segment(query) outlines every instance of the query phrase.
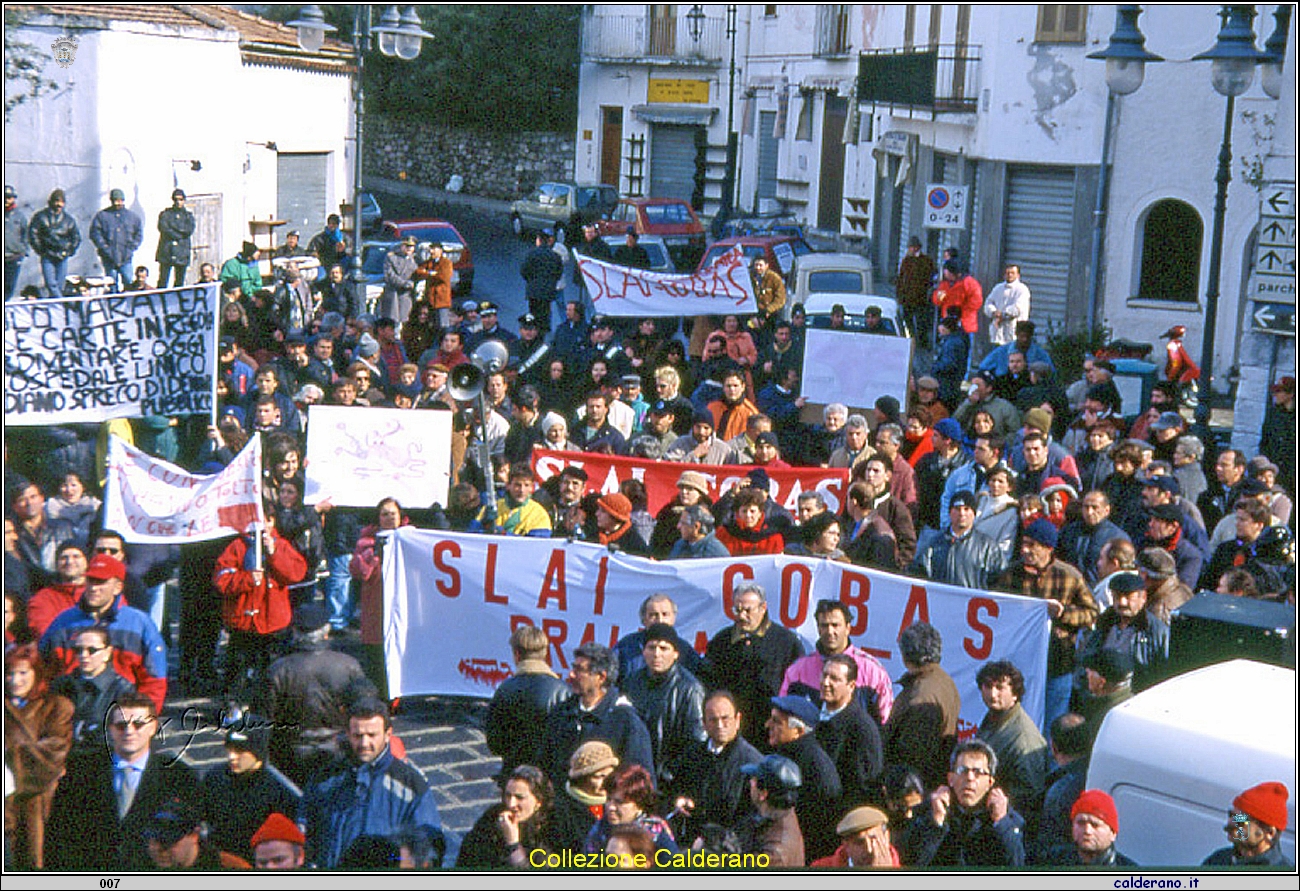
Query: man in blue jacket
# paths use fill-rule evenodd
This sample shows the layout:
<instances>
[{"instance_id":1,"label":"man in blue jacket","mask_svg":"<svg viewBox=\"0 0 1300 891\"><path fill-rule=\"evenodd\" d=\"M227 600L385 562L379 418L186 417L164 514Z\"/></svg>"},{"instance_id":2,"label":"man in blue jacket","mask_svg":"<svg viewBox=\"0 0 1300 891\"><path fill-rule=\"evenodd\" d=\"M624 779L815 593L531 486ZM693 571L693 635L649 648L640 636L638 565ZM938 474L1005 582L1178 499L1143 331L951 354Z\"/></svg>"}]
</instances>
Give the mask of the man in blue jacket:
<instances>
[{"instance_id":1,"label":"man in blue jacket","mask_svg":"<svg viewBox=\"0 0 1300 891\"><path fill-rule=\"evenodd\" d=\"M436 803L428 783L416 767L394 756L390 748L391 721L387 704L373 697L363 697L350 706L347 737L350 758L345 769L308 788L301 803L298 820L308 841L308 859L321 868L335 868L354 841L363 836L389 836L403 828L417 826L427 827L434 833L440 833L440 822Z\"/></svg>"},{"instance_id":2,"label":"man in blue jacket","mask_svg":"<svg viewBox=\"0 0 1300 891\"><path fill-rule=\"evenodd\" d=\"M140 217L125 207L125 195L121 189L113 189L110 193L110 206L99 211L92 220L90 238L96 248L104 268L105 275L113 278L113 290L122 291L131 283L133 274L132 259L134 252L142 242L143 225Z\"/></svg>"}]
</instances>

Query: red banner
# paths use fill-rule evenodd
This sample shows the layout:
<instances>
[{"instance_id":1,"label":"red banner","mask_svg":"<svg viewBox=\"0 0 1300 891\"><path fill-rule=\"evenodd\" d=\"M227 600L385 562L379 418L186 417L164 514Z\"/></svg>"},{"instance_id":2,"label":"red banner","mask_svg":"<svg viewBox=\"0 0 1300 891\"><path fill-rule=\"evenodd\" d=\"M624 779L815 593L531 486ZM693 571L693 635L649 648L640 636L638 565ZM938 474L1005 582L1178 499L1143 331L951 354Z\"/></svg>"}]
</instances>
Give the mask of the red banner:
<instances>
[{"instance_id":1,"label":"red banner","mask_svg":"<svg viewBox=\"0 0 1300 891\"><path fill-rule=\"evenodd\" d=\"M690 470L701 473L708 483L710 500L714 502L748 475L755 465L704 465L609 456L595 453L534 449L531 462L535 474L542 482L559 473L567 466L581 467L589 476L588 489L603 494L617 491L620 483L628 479L638 479L645 484L648 495L648 512L655 514L676 495L676 483L683 471ZM839 513L848 486L849 470L811 467L766 470L771 482L770 496L779 504L792 512L796 511L798 495L811 490L820 491L832 513Z\"/></svg>"}]
</instances>

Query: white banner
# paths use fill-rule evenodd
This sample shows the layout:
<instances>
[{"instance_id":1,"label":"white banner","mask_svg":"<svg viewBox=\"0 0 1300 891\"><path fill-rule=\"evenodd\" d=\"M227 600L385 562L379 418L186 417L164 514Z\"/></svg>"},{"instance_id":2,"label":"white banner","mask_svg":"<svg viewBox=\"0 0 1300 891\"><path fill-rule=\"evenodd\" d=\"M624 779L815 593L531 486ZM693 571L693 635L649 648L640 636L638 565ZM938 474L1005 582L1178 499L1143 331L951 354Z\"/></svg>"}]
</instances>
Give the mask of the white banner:
<instances>
[{"instance_id":1,"label":"white banner","mask_svg":"<svg viewBox=\"0 0 1300 891\"><path fill-rule=\"evenodd\" d=\"M217 290L216 284L106 296L11 302L4 306L5 423L20 425L52 425L154 415L208 414L212 409L214 375L217 361L215 341Z\"/></svg>"},{"instance_id":2,"label":"white banner","mask_svg":"<svg viewBox=\"0 0 1300 891\"><path fill-rule=\"evenodd\" d=\"M180 543L210 540L245 532L264 523L261 494L261 440L256 434L225 470L215 475L197 475L145 453L117 437L110 436L104 506L106 527L120 532L128 543Z\"/></svg>"},{"instance_id":3,"label":"white banner","mask_svg":"<svg viewBox=\"0 0 1300 891\"><path fill-rule=\"evenodd\" d=\"M446 506L450 481L451 411L412 410L312 405L309 410L305 474L305 503L314 504L327 500L335 506L373 507L385 497L395 497L404 507L427 507L435 503Z\"/></svg>"},{"instance_id":4,"label":"white banner","mask_svg":"<svg viewBox=\"0 0 1300 891\"><path fill-rule=\"evenodd\" d=\"M809 328L806 332L806 342L802 375L802 393L809 402L823 403L842 402L853 408L871 408L879 397L889 395L897 399L900 406L907 406L907 386L911 360L912 339L903 337Z\"/></svg>"},{"instance_id":5,"label":"white banner","mask_svg":"<svg viewBox=\"0 0 1300 891\"><path fill-rule=\"evenodd\" d=\"M737 248L721 256L711 265L697 274L673 275L643 271L590 258L577 253L579 267L597 313L614 316L657 317L740 314L755 314L757 309L752 280L742 252Z\"/></svg>"},{"instance_id":6,"label":"white banner","mask_svg":"<svg viewBox=\"0 0 1300 891\"><path fill-rule=\"evenodd\" d=\"M608 646L640 627L638 609L643 598L654 592L668 593L678 604L677 629L702 654L710 637L732 621L730 592L738 581L752 579L766 588L770 617L801 635L809 652L817 636L813 613L818 599L838 599L851 607L853 642L877 655L895 681L905 673L896 643L900 631L915 621L929 621L943 636L942 665L961 691L963 731L974 730L985 711L974 677L986 660L1010 659L1025 673L1025 707L1037 723L1043 716L1049 623L1045 601L1012 595L975 591L892 575L839 562L774 556L660 562L613 553L598 545L557 540L447 533L405 527L384 535L384 634L390 692L394 696L430 694L487 697L513 672L508 637L523 622L541 627L551 640L550 667L564 676L574 647L591 640Z\"/></svg>"}]
</instances>

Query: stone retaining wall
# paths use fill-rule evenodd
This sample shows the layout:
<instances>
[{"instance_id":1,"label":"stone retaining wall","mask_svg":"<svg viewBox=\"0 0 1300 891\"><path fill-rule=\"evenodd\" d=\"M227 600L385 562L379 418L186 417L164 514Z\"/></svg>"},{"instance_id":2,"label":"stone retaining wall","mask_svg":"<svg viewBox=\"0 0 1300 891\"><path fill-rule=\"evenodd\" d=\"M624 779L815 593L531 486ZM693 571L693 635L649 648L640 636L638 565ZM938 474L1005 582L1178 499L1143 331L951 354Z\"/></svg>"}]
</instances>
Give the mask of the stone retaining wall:
<instances>
[{"instance_id":1,"label":"stone retaining wall","mask_svg":"<svg viewBox=\"0 0 1300 891\"><path fill-rule=\"evenodd\" d=\"M554 180L572 180L575 148L573 136L548 132L525 132L503 135L487 135L466 130L434 126L425 122L368 116L365 123L364 167L367 175L398 179L445 190L454 174L463 177L463 193L504 200L512 200L527 194L539 183Z\"/></svg>"}]
</instances>

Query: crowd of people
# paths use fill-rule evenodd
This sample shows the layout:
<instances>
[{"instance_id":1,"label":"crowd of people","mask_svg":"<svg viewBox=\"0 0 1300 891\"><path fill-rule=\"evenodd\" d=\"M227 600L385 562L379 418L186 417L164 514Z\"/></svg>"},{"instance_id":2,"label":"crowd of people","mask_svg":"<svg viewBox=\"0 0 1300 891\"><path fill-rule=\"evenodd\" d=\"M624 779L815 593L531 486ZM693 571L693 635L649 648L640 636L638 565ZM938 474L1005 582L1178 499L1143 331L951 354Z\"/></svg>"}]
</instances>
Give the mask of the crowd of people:
<instances>
[{"instance_id":1,"label":"crowd of people","mask_svg":"<svg viewBox=\"0 0 1300 891\"><path fill-rule=\"evenodd\" d=\"M1123 405L1107 358L1088 356L1080 381L1061 380L1029 317L1029 291L1013 265L987 299L954 252L937 271L914 244L899 271L899 297L921 342L931 335L926 306L940 308L930 373L912 377L907 406L886 395L861 412L832 403L810 424L800 389L806 318L772 270L754 264L762 313L686 319L592 317L569 249L542 235L521 271L530 307L508 331L494 302L451 298L452 266L439 247L403 240L389 255L378 316L347 273L348 247L335 219L304 249L293 233L268 284L250 242L220 268L199 271L221 289L217 419L157 417L6 431L6 717L6 765L17 781L5 822L15 862L36 869L437 866L444 844L430 787L392 733L382 638L381 532L407 524L469 533L561 537L659 560L775 554L834 560L969 588L1044 599L1052 628L1046 666L983 665L976 690L959 690L943 667L939 632L920 621L899 636L906 672L897 678L849 639L850 607L819 600L815 651L768 615L765 591L749 583L732 591L735 619L698 654L675 632L676 604L654 593L641 605L642 628L612 649L588 643L573 650L564 682L550 670L545 635L523 627L510 638L517 671L496 691L487 720L488 745L502 758L501 799L464 839L457 865L479 868L539 867L533 852L614 852L662 866L683 851L766 856L771 866L875 867L1125 864L1115 802L1083 784L1089 749L1107 710L1166 676L1171 613L1202 589L1294 604L1295 379L1275 381L1259 456L1197 437L1184 417L1185 353L1175 349L1146 406ZM451 412L449 503L404 506L394 491L372 511L303 503L307 409L314 404ZM256 435L263 444L266 527L234 539L188 545L129 545L102 521L105 445L110 433L199 473L217 473ZM151 752L170 684L230 703L226 765L197 782L185 764ZM645 484L633 478L605 493L576 465L542 481L529 463L535 448L626 456L679 465L675 497L652 513ZM1249 821L1217 863L1277 865L1288 791L1275 782L1244 791L1231 808ZM843 467L850 477L841 510L809 490L791 512L776 501L769 471ZM1045 735L1020 705L1028 672L1047 675ZM589 226L573 251L638 265L635 232L615 256ZM988 710L975 738L957 739L959 703L977 693ZM715 497L700 466L745 465L743 482ZM504 367L465 375L489 340L505 347ZM185 267L159 243L160 281L185 281ZM125 288L131 253L103 259ZM329 644L356 635L360 662ZM179 673L169 679L168 644L179 647ZM298 262L325 270L313 283Z\"/></svg>"}]
</instances>

